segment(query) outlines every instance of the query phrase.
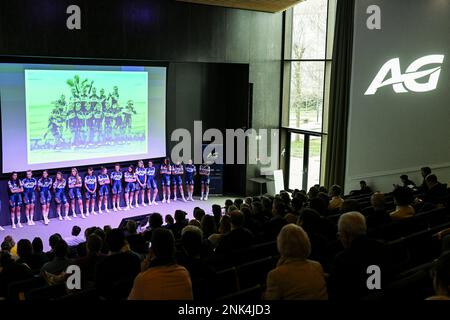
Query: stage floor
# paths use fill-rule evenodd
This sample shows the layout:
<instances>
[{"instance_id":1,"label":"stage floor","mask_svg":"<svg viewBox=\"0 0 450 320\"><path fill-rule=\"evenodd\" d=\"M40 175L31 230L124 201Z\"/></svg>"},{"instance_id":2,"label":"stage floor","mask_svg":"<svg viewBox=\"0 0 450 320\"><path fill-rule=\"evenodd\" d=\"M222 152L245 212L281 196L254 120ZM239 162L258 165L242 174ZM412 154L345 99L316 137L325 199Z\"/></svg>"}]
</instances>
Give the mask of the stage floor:
<instances>
[{"instance_id":1,"label":"stage floor","mask_svg":"<svg viewBox=\"0 0 450 320\"><path fill-rule=\"evenodd\" d=\"M210 196L207 201L201 201L196 197L194 202L189 201L185 203L179 200L175 202L173 201L169 204L163 204L159 201L157 206L150 206L131 209L127 211L122 211L106 213L94 216L92 215L83 220L79 215L70 221L60 221L56 218L51 219L49 225L44 225L43 221L35 221L36 225L30 226L23 223L23 228L12 229L11 225L3 226L5 230L0 232L0 239L2 242L5 236L11 235L16 242L22 239L28 239L32 241L34 237L41 237L44 243L44 251L49 250L48 240L51 235L55 233L60 233L63 238L69 237L73 226L77 225L82 229L82 233L88 228L93 226L102 227L109 225L113 228L117 228L123 218L137 216L157 212L164 217L169 214L174 215L175 210L180 209L188 213L188 218L193 220L193 210L196 206L202 208L207 214L211 214L213 204L224 205L225 201L228 197Z\"/></svg>"}]
</instances>

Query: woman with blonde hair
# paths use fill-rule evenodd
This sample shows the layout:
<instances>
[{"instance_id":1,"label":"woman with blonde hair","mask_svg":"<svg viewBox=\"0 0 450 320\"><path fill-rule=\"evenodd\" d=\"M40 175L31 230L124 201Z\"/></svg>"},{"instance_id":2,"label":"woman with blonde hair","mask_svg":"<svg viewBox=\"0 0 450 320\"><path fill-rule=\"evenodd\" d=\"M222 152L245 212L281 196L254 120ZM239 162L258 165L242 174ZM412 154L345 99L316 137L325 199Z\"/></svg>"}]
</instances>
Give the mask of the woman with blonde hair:
<instances>
[{"instance_id":1,"label":"woman with blonde hair","mask_svg":"<svg viewBox=\"0 0 450 320\"><path fill-rule=\"evenodd\" d=\"M265 299L270 300L327 300L328 296L323 269L319 262L308 260L311 250L311 246L309 238L306 232L301 227L294 224L288 224L283 227L280 232L277 239L277 246L280 254L280 258L275 269L269 272L267 279L267 288L265 294Z\"/></svg>"}]
</instances>

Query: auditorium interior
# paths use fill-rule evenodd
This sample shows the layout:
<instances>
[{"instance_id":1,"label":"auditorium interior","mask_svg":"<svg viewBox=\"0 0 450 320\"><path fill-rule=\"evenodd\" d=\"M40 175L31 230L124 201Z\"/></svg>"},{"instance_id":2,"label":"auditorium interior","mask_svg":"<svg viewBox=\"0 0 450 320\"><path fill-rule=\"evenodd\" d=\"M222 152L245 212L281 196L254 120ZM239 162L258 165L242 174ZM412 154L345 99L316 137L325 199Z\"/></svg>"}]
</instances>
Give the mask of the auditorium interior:
<instances>
[{"instance_id":1,"label":"auditorium interior","mask_svg":"<svg viewBox=\"0 0 450 320\"><path fill-rule=\"evenodd\" d=\"M113 1L21 0L0 2L0 301L54 301L67 302L137 300L193 301L205 304L261 304L244 314L263 315L267 310L261 306L283 300L370 301L374 302L399 301L450 300L450 40L450 2L445 0L117 0Z\"/></svg>"}]
</instances>

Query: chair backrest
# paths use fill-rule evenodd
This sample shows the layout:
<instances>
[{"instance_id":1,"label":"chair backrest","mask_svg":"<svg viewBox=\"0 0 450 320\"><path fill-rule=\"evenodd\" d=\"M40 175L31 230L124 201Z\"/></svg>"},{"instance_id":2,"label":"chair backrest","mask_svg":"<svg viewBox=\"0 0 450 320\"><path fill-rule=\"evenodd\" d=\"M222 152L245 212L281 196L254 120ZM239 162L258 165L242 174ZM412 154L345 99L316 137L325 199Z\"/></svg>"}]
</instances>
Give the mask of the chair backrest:
<instances>
[{"instance_id":1,"label":"chair backrest","mask_svg":"<svg viewBox=\"0 0 450 320\"><path fill-rule=\"evenodd\" d=\"M40 276L39 276L29 279L15 282L11 283L8 287L7 298L7 300L11 300L15 301L20 300L24 300L25 298L25 293L35 288L37 288L45 286L46 284L45 280Z\"/></svg>"},{"instance_id":2,"label":"chair backrest","mask_svg":"<svg viewBox=\"0 0 450 320\"><path fill-rule=\"evenodd\" d=\"M239 289L239 287L236 269L237 268L233 267L217 272L216 277L216 281L215 285L216 285L214 292L215 297L219 297L231 294L237 292Z\"/></svg>"},{"instance_id":3,"label":"chair backrest","mask_svg":"<svg viewBox=\"0 0 450 320\"><path fill-rule=\"evenodd\" d=\"M259 285L264 285L266 281L267 275L271 270L275 268L278 258L279 257L267 257L259 260L247 263L237 267L237 274L239 282L239 290L250 288Z\"/></svg>"},{"instance_id":4,"label":"chair backrest","mask_svg":"<svg viewBox=\"0 0 450 320\"><path fill-rule=\"evenodd\" d=\"M60 284L49 286L45 286L40 288L36 288L31 290L27 293L26 294L26 299L29 300L44 301L55 300L55 299L66 295L67 293L66 288L66 284L64 283L65 284Z\"/></svg>"}]
</instances>

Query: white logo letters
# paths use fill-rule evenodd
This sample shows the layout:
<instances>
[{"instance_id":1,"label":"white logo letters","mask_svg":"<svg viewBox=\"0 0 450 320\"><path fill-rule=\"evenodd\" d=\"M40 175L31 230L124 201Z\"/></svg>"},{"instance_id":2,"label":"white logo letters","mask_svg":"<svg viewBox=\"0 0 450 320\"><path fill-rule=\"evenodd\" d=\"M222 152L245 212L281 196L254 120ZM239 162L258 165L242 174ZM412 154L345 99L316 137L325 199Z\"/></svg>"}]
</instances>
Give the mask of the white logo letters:
<instances>
[{"instance_id":1,"label":"white logo letters","mask_svg":"<svg viewBox=\"0 0 450 320\"><path fill-rule=\"evenodd\" d=\"M365 93L365 95L372 95L376 93L378 89L385 86L392 85L393 89L396 93L404 93L409 91L416 92L426 92L436 89L441 70L440 66L425 70L418 71L420 68L429 64L442 64L444 59L444 55L430 55L419 58L411 63L404 74L402 74L400 64L400 58L394 58L386 62L382 67L374 79ZM430 77L426 83L420 83L415 80L428 76ZM391 72L391 78L387 79L386 78L389 72Z\"/></svg>"}]
</instances>

